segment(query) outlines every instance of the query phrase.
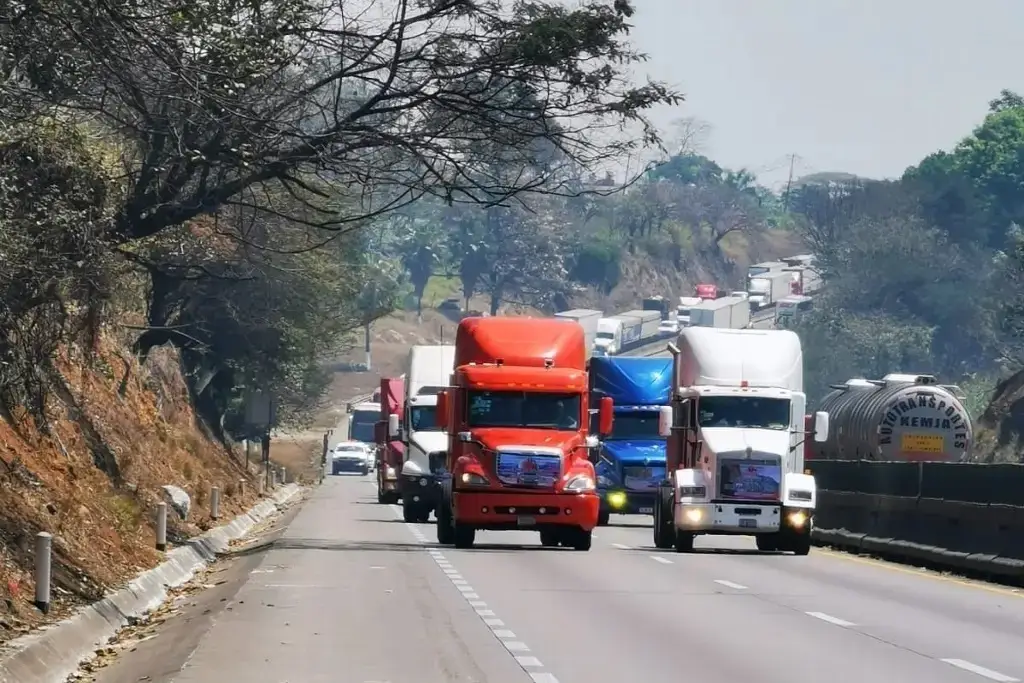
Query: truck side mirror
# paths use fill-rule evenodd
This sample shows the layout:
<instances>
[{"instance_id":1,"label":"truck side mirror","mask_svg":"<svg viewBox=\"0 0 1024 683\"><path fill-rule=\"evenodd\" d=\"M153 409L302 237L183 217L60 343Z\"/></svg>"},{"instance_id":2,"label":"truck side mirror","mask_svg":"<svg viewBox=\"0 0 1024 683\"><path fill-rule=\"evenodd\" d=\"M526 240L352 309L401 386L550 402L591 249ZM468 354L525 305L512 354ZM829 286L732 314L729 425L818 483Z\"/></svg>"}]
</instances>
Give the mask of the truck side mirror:
<instances>
[{"instance_id":1,"label":"truck side mirror","mask_svg":"<svg viewBox=\"0 0 1024 683\"><path fill-rule=\"evenodd\" d=\"M821 443L828 441L830 423L829 425L829 413L824 411L815 412L814 419L814 442Z\"/></svg>"},{"instance_id":2,"label":"truck side mirror","mask_svg":"<svg viewBox=\"0 0 1024 683\"><path fill-rule=\"evenodd\" d=\"M611 434L613 427L613 421L614 417L613 410L614 406L612 397L605 396L600 399L599 410L599 426L598 431L600 436L607 436Z\"/></svg>"},{"instance_id":3,"label":"truck side mirror","mask_svg":"<svg viewBox=\"0 0 1024 683\"><path fill-rule=\"evenodd\" d=\"M658 425L659 435L666 438L670 436L673 423L673 408L670 406L663 406L659 408L659 418Z\"/></svg>"},{"instance_id":4,"label":"truck side mirror","mask_svg":"<svg viewBox=\"0 0 1024 683\"><path fill-rule=\"evenodd\" d=\"M400 431L399 416L396 414L392 414L388 416L388 434L391 439L397 439L400 435Z\"/></svg>"},{"instance_id":5,"label":"truck side mirror","mask_svg":"<svg viewBox=\"0 0 1024 683\"><path fill-rule=\"evenodd\" d=\"M436 426L445 430L448 426L449 400L449 396L447 391L442 391L437 394L437 398L435 414L435 418Z\"/></svg>"}]
</instances>

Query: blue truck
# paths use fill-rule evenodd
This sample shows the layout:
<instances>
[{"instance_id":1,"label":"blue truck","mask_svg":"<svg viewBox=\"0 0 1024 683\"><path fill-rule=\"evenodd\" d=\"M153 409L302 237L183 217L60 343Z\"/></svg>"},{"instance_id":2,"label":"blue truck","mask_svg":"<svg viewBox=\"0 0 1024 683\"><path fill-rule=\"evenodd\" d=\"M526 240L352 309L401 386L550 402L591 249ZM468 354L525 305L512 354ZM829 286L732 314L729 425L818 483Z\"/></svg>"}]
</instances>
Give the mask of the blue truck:
<instances>
[{"instance_id":1,"label":"blue truck","mask_svg":"<svg viewBox=\"0 0 1024 683\"><path fill-rule=\"evenodd\" d=\"M659 407L668 405L672 379L672 358L618 357L592 357L589 368L591 405L597 405L601 397L610 396L614 403L614 421L612 433L602 440L596 465L597 485L601 501L598 525L607 525L611 514L653 514L659 484L666 476L665 438L660 436L658 427Z\"/></svg>"}]
</instances>

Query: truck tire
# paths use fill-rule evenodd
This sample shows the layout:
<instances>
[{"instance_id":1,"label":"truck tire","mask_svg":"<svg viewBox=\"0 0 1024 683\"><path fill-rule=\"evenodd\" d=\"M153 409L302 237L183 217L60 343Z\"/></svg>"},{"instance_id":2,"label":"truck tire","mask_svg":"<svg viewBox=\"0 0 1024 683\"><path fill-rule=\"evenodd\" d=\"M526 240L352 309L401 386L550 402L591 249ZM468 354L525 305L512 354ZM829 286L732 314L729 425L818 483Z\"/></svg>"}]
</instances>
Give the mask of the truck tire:
<instances>
[{"instance_id":1,"label":"truck tire","mask_svg":"<svg viewBox=\"0 0 1024 683\"><path fill-rule=\"evenodd\" d=\"M384 490L383 486L383 482L381 477L379 470L376 478L377 482L377 500L378 504L388 504L387 494Z\"/></svg>"},{"instance_id":2,"label":"truck tire","mask_svg":"<svg viewBox=\"0 0 1024 683\"><path fill-rule=\"evenodd\" d=\"M677 553L692 553L696 534L680 532L676 529L674 541L674 548Z\"/></svg>"},{"instance_id":3,"label":"truck tire","mask_svg":"<svg viewBox=\"0 0 1024 683\"><path fill-rule=\"evenodd\" d=\"M653 527L655 547L663 550L672 548L675 541L676 530L672 512L674 504L674 498L673 489L666 487L659 488L658 499L655 506Z\"/></svg>"},{"instance_id":4,"label":"truck tire","mask_svg":"<svg viewBox=\"0 0 1024 683\"><path fill-rule=\"evenodd\" d=\"M558 530L552 529L540 530L540 542L543 547L558 547L560 544L560 535Z\"/></svg>"},{"instance_id":5,"label":"truck tire","mask_svg":"<svg viewBox=\"0 0 1024 683\"><path fill-rule=\"evenodd\" d=\"M592 544L592 531L579 528L573 530L571 538L571 546L578 551L590 551Z\"/></svg>"},{"instance_id":6,"label":"truck tire","mask_svg":"<svg viewBox=\"0 0 1024 683\"><path fill-rule=\"evenodd\" d=\"M757 534L755 538L757 549L762 552L775 552L779 551L782 545L781 541L780 534Z\"/></svg>"},{"instance_id":7,"label":"truck tire","mask_svg":"<svg viewBox=\"0 0 1024 683\"><path fill-rule=\"evenodd\" d=\"M457 549L469 549L474 545L476 528L463 524L461 524L456 521L453 528L454 544Z\"/></svg>"},{"instance_id":8,"label":"truck tire","mask_svg":"<svg viewBox=\"0 0 1024 683\"><path fill-rule=\"evenodd\" d=\"M441 495L436 512L437 521L436 524L436 532L437 542L442 545L449 545L453 544L455 540L452 515L452 500L451 481L449 480L442 483L442 488Z\"/></svg>"},{"instance_id":9,"label":"truck tire","mask_svg":"<svg viewBox=\"0 0 1024 683\"><path fill-rule=\"evenodd\" d=\"M428 523L430 518L431 508L427 505L421 504L418 509L416 521L419 523Z\"/></svg>"},{"instance_id":10,"label":"truck tire","mask_svg":"<svg viewBox=\"0 0 1024 683\"><path fill-rule=\"evenodd\" d=\"M610 519L610 511L599 511L598 522L597 521L598 526L608 526Z\"/></svg>"},{"instance_id":11,"label":"truck tire","mask_svg":"<svg viewBox=\"0 0 1024 683\"><path fill-rule=\"evenodd\" d=\"M804 556L808 555L811 548L811 540L810 536L805 534L796 537L792 540L790 549L798 556Z\"/></svg>"},{"instance_id":12,"label":"truck tire","mask_svg":"<svg viewBox=\"0 0 1024 683\"><path fill-rule=\"evenodd\" d=\"M415 505L410 501L404 500L402 505L403 515L403 521L407 523L415 523L419 521L420 512L419 507Z\"/></svg>"}]
</instances>

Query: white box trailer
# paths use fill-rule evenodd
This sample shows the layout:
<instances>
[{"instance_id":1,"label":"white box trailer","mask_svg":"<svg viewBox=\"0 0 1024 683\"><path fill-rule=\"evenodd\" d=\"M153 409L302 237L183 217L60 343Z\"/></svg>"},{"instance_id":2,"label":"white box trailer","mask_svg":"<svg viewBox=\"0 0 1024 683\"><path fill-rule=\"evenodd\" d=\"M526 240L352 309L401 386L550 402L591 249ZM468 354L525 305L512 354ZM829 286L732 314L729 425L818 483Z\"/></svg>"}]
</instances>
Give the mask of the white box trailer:
<instances>
[{"instance_id":1,"label":"white box trailer","mask_svg":"<svg viewBox=\"0 0 1024 683\"><path fill-rule=\"evenodd\" d=\"M554 313L554 317L565 320L575 321L582 327L585 335L586 351L587 358L590 357L598 331L598 324L604 315L601 311L590 309L574 309L566 311Z\"/></svg>"},{"instance_id":2,"label":"white box trailer","mask_svg":"<svg viewBox=\"0 0 1024 683\"><path fill-rule=\"evenodd\" d=\"M737 297L726 297L719 299L706 301L699 305L692 308L690 315L690 326L707 327L725 329L739 329L747 327L750 322L750 305L747 300Z\"/></svg>"},{"instance_id":3,"label":"white box trailer","mask_svg":"<svg viewBox=\"0 0 1024 683\"><path fill-rule=\"evenodd\" d=\"M761 309L775 305L778 301L791 293L792 272L776 271L757 276L750 279L748 286L749 299L756 308Z\"/></svg>"},{"instance_id":4,"label":"white box trailer","mask_svg":"<svg viewBox=\"0 0 1024 683\"><path fill-rule=\"evenodd\" d=\"M620 321L622 326L620 352L634 348L654 339L658 336L661 322L661 315L659 311L636 309L616 315L612 319Z\"/></svg>"}]
</instances>

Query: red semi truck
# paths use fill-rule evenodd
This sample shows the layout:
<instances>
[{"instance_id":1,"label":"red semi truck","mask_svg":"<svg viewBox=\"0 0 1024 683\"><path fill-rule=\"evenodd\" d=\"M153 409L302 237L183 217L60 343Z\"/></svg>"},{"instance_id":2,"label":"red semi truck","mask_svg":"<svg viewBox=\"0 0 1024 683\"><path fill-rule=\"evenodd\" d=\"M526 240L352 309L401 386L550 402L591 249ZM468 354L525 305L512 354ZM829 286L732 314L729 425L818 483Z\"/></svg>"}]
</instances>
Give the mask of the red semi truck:
<instances>
[{"instance_id":1,"label":"red semi truck","mask_svg":"<svg viewBox=\"0 0 1024 683\"><path fill-rule=\"evenodd\" d=\"M380 421L375 424L375 438L377 450L376 467L378 504L393 504L399 502L398 475L401 470L404 457L404 443L397 437L391 438L388 433L389 415L401 416L404 402L404 378L382 378L380 386Z\"/></svg>"},{"instance_id":2,"label":"red semi truck","mask_svg":"<svg viewBox=\"0 0 1024 683\"><path fill-rule=\"evenodd\" d=\"M477 530L538 530L544 547L563 545L584 551L591 549L592 529L597 525L599 508L594 466L598 445L597 435L589 435L590 417L584 329L560 320L511 317L464 318L456 332L454 371L450 388L438 395L437 416L448 435L447 477L442 481L437 514L437 542L467 549L473 545ZM609 434L612 426L612 399L602 398L598 412L599 433Z\"/></svg>"}]
</instances>

